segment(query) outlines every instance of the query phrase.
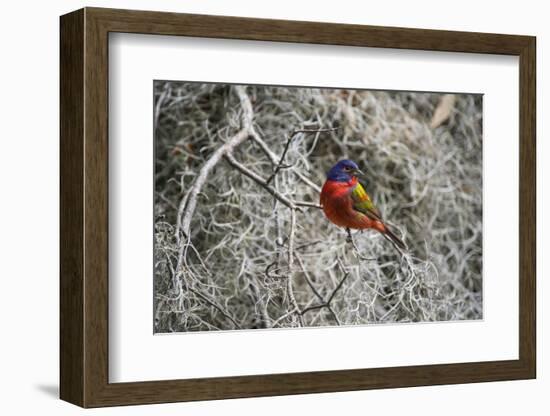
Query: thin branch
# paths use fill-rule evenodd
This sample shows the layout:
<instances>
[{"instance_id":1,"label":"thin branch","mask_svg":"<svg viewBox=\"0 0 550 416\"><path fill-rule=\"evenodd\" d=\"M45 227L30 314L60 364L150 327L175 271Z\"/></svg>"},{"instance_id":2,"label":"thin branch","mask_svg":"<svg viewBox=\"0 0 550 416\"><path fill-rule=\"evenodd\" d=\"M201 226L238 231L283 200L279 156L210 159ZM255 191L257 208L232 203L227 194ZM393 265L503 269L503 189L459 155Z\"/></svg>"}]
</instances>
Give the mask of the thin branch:
<instances>
[{"instance_id":1,"label":"thin branch","mask_svg":"<svg viewBox=\"0 0 550 416\"><path fill-rule=\"evenodd\" d=\"M322 209L322 206L319 204L314 203L310 202L303 201L294 202L296 206L304 207L308 207L313 208Z\"/></svg>"},{"instance_id":2,"label":"thin branch","mask_svg":"<svg viewBox=\"0 0 550 416\"><path fill-rule=\"evenodd\" d=\"M267 180L267 185L271 182L281 169L287 167L284 163L285 158L291 143L294 138L297 134L304 133L304 134L311 133L316 133L329 132L334 131L338 129L338 127L333 128L323 129L302 129L294 130L288 138L286 143L282 154L273 172Z\"/></svg>"},{"instance_id":3,"label":"thin branch","mask_svg":"<svg viewBox=\"0 0 550 416\"><path fill-rule=\"evenodd\" d=\"M347 242L349 242L352 246L358 258L363 261L375 261L378 259L374 258L370 258L364 257L361 253L354 240L352 236L350 228L346 228L346 231L348 235L347 238Z\"/></svg>"},{"instance_id":4,"label":"thin branch","mask_svg":"<svg viewBox=\"0 0 550 416\"><path fill-rule=\"evenodd\" d=\"M242 164L237 161L231 152L224 155L225 159L229 162L229 164L238 170L243 174L251 179L263 188L269 193L282 203L292 210L296 210L297 208L296 204L292 201L274 189L275 188L270 187L266 180Z\"/></svg>"},{"instance_id":5,"label":"thin branch","mask_svg":"<svg viewBox=\"0 0 550 416\"><path fill-rule=\"evenodd\" d=\"M334 297L338 291L339 291L343 284L347 279L350 273L349 271L345 270L342 264L340 259L338 259L340 266L343 270L344 272L344 276L340 281L332 293L329 297L326 304L330 305Z\"/></svg>"},{"instance_id":6,"label":"thin branch","mask_svg":"<svg viewBox=\"0 0 550 416\"><path fill-rule=\"evenodd\" d=\"M264 328L270 328L270 322L271 320L269 316L267 308L267 304L264 300L257 287L250 283L249 286L254 298L256 299L256 304L259 304L260 310L260 314L262 322Z\"/></svg>"},{"instance_id":7,"label":"thin branch","mask_svg":"<svg viewBox=\"0 0 550 416\"><path fill-rule=\"evenodd\" d=\"M297 250L305 248L325 242L324 240L316 240L314 241L302 244L296 247L296 251Z\"/></svg>"},{"instance_id":8,"label":"thin branch","mask_svg":"<svg viewBox=\"0 0 550 416\"><path fill-rule=\"evenodd\" d=\"M155 106L154 117L154 123L155 133L160 124L158 123L161 111L162 105L164 101L168 94L169 88L169 83L165 84L165 85L160 97L159 97Z\"/></svg>"},{"instance_id":9,"label":"thin branch","mask_svg":"<svg viewBox=\"0 0 550 416\"><path fill-rule=\"evenodd\" d=\"M332 311L333 317L335 315L331 308L331 303L338 291L342 288L343 284L347 279L350 273L349 271L345 271L344 276L339 282L335 288L330 295L327 301L320 304L310 306L302 310L302 315L308 312L322 308L326 308Z\"/></svg>"},{"instance_id":10,"label":"thin branch","mask_svg":"<svg viewBox=\"0 0 550 416\"><path fill-rule=\"evenodd\" d=\"M300 172L298 171L293 171L294 174L305 184L318 193L322 192L321 191L321 186L320 186L316 184Z\"/></svg>"},{"instance_id":11,"label":"thin branch","mask_svg":"<svg viewBox=\"0 0 550 416\"><path fill-rule=\"evenodd\" d=\"M266 278L269 279L283 279L287 277L282 275L276 274L272 274L272 269L276 272L280 270L278 267L274 269L273 268L278 265L276 261L274 262L273 262L267 266L264 272Z\"/></svg>"},{"instance_id":12,"label":"thin branch","mask_svg":"<svg viewBox=\"0 0 550 416\"><path fill-rule=\"evenodd\" d=\"M291 309L293 310L288 311L281 316L273 322L272 326L273 328L275 327L282 321L289 316L297 312L297 310L295 309Z\"/></svg>"},{"instance_id":13,"label":"thin branch","mask_svg":"<svg viewBox=\"0 0 550 416\"><path fill-rule=\"evenodd\" d=\"M288 294L290 303L296 312L298 316L300 325L304 327L304 321L294 294L293 289L293 277L294 251L294 240L296 224L296 215L295 210L290 210L290 226L288 242L288 259L289 275L287 281L287 294Z\"/></svg>"},{"instance_id":14,"label":"thin branch","mask_svg":"<svg viewBox=\"0 0 550 416\"><path fill-rule=\"evenodd\" d=\"M324 297L321 295L313 283L306 268L305 267L303 262L300 256L296 255L296 258L300 266L305 277L307 283L317 298L321 301L322 305L326 306L329 311L333 317L333 318L338 325L342 325L340 321L336 314L330 305L330 300L329 302L325 301ZM302 310L302 315L304 312Z\"/></svg>"},{"instance_id":15,"label":"thin branch","mask_svg":"<svg viewBox=\"0 0 550 416\"><path fill-rule=\"evenodd\" d=\"M231 315L215 302L210 299L205 295L198 291L192 288L189 288L190 291L195 294L209 304L219 311L223 316L230 320L237 329L242 329L241 327L235 320Z\"/></svg>"},{"instance_id":16,"label":"thin branch","mask_svg":"<svg viewBox=\"0 0 550 416\"><path fill-rule=\"evenodd\" d=\"M273 165L277 164L279 159L277 156L269 147L261 137L254 127L252 129L251 134L251 138L258 144L261 149L270 160Z\"/></svg>"},{"instance_id":17,"label":"thin branch","mask_svg":"<svg viewBox=\"0 0 550 416\"><path fill-rule=\"evenodd\" d=\"M340 128L338 127L332 127L334 128L316 129L299 129L294 131L293 134L294 135L298 133L319 133L336 131Z\"/></svg>"}]
</instances>

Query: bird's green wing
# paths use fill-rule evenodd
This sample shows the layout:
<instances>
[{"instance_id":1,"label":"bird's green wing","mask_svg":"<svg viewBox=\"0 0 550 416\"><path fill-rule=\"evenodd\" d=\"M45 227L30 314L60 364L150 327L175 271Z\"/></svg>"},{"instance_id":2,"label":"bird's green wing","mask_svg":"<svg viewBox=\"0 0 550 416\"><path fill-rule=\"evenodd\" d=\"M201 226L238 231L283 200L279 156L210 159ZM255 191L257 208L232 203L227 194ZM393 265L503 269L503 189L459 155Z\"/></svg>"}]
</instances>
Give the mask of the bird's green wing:
<instances>
[{"instance_id":1,"label":"bird's green wing","mask_svg":"<svg viewBox=\"0 0 550 416\"><path fill-rule=\"evenodd\" d=\"M381 215L379 211L375 206L368 195L361 183L357 183L354 189L352 190L351 195L353 202L353 208L358 211L366 215L370 218L374 220L382 221Z\"/></svg>"}]
</instances>

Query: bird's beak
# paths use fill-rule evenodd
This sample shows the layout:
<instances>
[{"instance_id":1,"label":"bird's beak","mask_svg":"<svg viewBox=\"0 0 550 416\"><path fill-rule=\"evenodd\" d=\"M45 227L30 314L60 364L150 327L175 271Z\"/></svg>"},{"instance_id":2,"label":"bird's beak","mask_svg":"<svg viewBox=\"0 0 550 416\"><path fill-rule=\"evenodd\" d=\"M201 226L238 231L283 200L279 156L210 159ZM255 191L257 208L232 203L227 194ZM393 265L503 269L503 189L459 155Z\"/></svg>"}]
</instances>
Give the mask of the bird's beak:
<instances>
[{"instance_id":1,"label":"bird's beak","mask_svg":"<svg viewBox=\"0 0 550 416\"><path fill-rule=\"evenodd\" d=\"M359 177L363 177L365 176L364 172L359 169L353 169L352 172L353 175Z\"/></svg>"}]
</instances>

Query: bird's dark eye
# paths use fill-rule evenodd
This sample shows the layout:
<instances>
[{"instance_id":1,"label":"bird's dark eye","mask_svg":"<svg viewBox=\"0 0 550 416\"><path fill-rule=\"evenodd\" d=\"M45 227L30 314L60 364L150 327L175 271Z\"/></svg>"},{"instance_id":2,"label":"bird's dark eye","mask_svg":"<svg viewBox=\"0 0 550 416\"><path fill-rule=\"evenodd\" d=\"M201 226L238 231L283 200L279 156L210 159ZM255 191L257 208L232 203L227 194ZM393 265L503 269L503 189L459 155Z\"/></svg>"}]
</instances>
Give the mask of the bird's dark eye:
<instances>
[{"instance_id":1,"label":"bird's dark eye","mask_svg":"<svg viewBox=\"0 0 550 416\"><path fill-rule=\"evenodd\" d=\"M344 170L346 171L349 171L350 169L350 168L346 166L345 168L344 166Z\"/></svg>"}]
</instances>

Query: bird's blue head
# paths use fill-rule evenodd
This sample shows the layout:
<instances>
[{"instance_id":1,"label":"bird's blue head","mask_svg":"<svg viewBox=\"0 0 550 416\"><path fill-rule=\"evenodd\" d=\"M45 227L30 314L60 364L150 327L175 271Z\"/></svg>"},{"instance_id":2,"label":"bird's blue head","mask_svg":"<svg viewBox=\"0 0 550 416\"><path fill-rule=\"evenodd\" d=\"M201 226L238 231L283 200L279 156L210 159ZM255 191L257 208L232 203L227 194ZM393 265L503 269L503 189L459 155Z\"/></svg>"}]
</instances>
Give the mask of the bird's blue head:
<instances>
[{"instance_id":1,"label":"bird's blue head","mask_svg":"<svg viewBox=\"0 0 550 416\"><path fill-rule=\"evenodd\" d=\"M359 169L357 164L350 160L341 160L332 167L327 174L327 179L334 181L343 182L348 182L359 175L363 175L363 172Z\"/></svg>"}]
</instances>

